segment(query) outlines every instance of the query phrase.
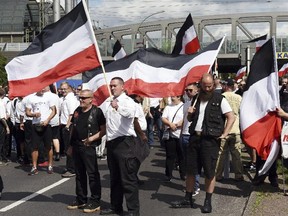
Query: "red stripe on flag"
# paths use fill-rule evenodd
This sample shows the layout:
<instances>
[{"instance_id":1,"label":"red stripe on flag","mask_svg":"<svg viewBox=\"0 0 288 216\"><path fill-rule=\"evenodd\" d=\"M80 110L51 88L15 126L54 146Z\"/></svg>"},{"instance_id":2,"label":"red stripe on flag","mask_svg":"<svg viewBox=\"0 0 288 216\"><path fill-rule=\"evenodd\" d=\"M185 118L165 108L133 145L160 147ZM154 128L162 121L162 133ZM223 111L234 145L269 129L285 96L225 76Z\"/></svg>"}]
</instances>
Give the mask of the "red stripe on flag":
<instances>
[{"instance_id":1,"label":"red stripe on flag","mask_svg":"<svg viewBox=\"0 0 288 216\"><path fill-rule=\"evenodd\" d=\"M17 80L13 80L9 81L9 96L12 97L21 96L25 96L33 92L39 91L43 86L47 86L58 80L73 76L80 73L81 71L90 70L100 65L96 52L95 46L93 43L92 45L80 52L66 59L51 69L44 72L40 75L36 77L28 79ZM14 90L21 89L23 90L20 92ZM74 63L77 62L77 64Z\"/></svg>"},{"instance_id":2,"label":"red stripe on flag","mask_svg":"<svg viewBox=\"0 0 288 216\"><path fill-rule=\"evenodd\" d=\"M256 149L258 155L261 155L263 160L266 160L270 152L271 143L275 140L275 138L280 141L281 131L281 120L277 115L275 112L266 113L268 114L251 125L242 132L243 139L246 144L255 149Z\"/></svg>"},{"instance_id":3,"label":"red stripe on flag","mask_svg":"<svg viewBox=\"0 0 288 216\"><path fill-rule=\"evenodd\" d=\"M198 51L200 48L200 44L197 36L196 38L195 38L191 41L185 45L185 54L193 54L197 52L198 52Z\"/></svg>"},{"instance_id":4,"label":"red stripe on flag","mask_svg":"<svg viewBox=\"0 0 288 216\"><path fill-rule=\"evenodd\" d=\"M183 95L184 88L187 84L200 81L202 75L208 71L210 67L209 65L200 65L194 67L188 72L187 76L183 77L179 82L161 83L158 82L148 83L140 79L130 79L125 81L125 85L124 87L128 94L137 94L146 97L154 98L155 97L162 97ZM103 85L97 89L94 93L94 99L93 103L99 106L109 97L109 93L106 85Z\"/></svg>"}]
</instances>

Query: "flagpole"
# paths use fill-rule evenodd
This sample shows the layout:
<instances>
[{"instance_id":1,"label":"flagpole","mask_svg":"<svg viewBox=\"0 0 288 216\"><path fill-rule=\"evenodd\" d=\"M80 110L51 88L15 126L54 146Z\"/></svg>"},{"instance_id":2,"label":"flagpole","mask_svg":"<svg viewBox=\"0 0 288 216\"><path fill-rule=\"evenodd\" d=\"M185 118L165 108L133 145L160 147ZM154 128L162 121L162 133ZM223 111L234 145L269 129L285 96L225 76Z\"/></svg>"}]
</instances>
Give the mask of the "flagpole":
<instances>
[{"instance_id":1,"label":"flagpole","mask_svg":"<svg viewBox=\"0 0 288 216\"><path fill-rule=\"evenodd\" d=\"M85 0L82 0L83 6L86 14L87 20L89 24L90 32L93 32L92 36L91 34L93 40L96 51L103 73L106 84L109 94L111 101L112 99L112 95L109 84L108 83L105 69L103 63L101 55L96 38L94 32L92 25L92 24L89 13L87 5Z\"/></svg>"}]
</instances>

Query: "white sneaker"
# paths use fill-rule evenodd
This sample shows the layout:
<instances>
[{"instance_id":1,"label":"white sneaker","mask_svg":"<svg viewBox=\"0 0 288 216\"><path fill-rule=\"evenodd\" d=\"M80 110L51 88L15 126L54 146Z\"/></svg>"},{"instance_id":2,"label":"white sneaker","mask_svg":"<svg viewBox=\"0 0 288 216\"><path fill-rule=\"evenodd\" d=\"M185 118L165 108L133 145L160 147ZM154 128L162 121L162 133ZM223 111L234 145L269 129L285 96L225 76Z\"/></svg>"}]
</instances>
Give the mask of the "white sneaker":
<instances>
[{"instance_id":1,"label":"white sneaker","mask_svg":"<svg viewBox=\"0 0 288 216\"><path fill-rule=\"evenodd\" d=\"M200 192L200 188L197 188L193 193L192 195L193 197L199 194Z\"/></svg>"}]
</instances>

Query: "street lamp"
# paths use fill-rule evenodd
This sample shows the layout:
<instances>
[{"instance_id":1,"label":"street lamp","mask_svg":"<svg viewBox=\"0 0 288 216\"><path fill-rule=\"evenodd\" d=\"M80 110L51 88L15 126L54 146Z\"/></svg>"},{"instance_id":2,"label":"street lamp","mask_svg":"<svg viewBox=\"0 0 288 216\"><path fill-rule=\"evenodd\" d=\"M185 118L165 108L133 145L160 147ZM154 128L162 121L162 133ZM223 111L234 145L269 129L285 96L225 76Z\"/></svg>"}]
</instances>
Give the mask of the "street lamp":
<instances>
[{"instance_id":1,"label":"street lamp","mask_svg":"<svg viewBox=\"0 0 288 216\"><path fill-rule=\"evenodd\" d=\"M161 11L160 11L153 13L148 16L144 18L138 26L136 30L136 33L131 36L133 36L132 39L132 52L134 52L135 38L135 36L136 38L139 30L139 29L146 20L152 16L162 13L166 12L163 10Z\"/></svg>"}]
</instances>

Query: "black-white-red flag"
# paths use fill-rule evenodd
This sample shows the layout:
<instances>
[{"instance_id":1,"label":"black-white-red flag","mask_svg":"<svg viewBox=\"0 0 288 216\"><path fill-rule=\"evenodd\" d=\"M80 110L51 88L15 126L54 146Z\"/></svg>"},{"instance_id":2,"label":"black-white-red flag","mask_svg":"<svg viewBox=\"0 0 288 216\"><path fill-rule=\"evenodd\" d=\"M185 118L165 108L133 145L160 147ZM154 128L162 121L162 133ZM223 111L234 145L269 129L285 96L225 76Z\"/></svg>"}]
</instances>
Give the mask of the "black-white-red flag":
<instances>
[{"instance_id":1,"label":"black-white-red flag","mask_svg":"<svg viewBox=\"0 0 288 216\"><path fill-rule=\"evenodd\" d=\"M124 49L119 40L117 40L114 45L113 48L112 56L114 59L115 60L121 59L122 58L126 56L126 53Z\"/></svg>"},{"instance_id":2,"label":"black-white-red flag","mask_svg":"<svg viewBox=\"0 0 288 216\"><path fill-rule=\"evenodd\" d=\"M174 48L172 52L172 54L193 54L199 51L200 47L200 43L196 32L191 14L189 14L184 23L180 29L176 36L176 40Z\"/></svg>"},{"instance_id":3,"label":"black-white-red flag","mask_svg":"<svg viewBox=\"0 0 288 216\"><path fill-rule=\"evenodd\" d=\"M125 88L129 94L135 94L150 98L161 97L165 97L178 95L182 95L185 86L189 83L199 81L202 75L209 72L222 45L224 38L215 41L200 52L194 55L181 55L177 56L170 54L166 54L154 48L141 49L123 58L113 62L105 66L106 75L108 83L114 77L121 77L125 82ZM109 96L107 87L102 69L99 68L94 71L83 74L83 82L87 83L89 87L94 93L94 103L100 105Z\"/></svg>"},{"instance_id":4,"label":"black-white-red flag","mask_svg":"<svg viewBox=\"0 0 288 216\"><path fill-rule=\"evenodd\" d=\"M240 123L243 141L252 148L256 149L257 153L262 159L266 160L264 167L260 170L259 174L263 174L267 172L277 157L279 150L279 143L281 132L281 119L277 115L276 111L277 107L280 107L278 75L277 63L274 37L262 45L260 49L255 54L252 60L249 74L247 79L246 86L244 91L240 109Z\"/></svg>"},{"instance_id":5,"label":"black-white-red flag","mask_svg":"<svg viewBox=\"0 0 288 216\"><path fill-rule=\"evenodd\" d=\"M36 92L56 81L75 75L94 68L100 65L101 58L93 30L86 5L81 1L74 9L55 23L52 24L45 27L41 32L33 41L31 45L8 63L5 68L8 75L9 87L9 94L11 97L20 96L25 96L31 93Z\"/></svg>"}]
</instances>

